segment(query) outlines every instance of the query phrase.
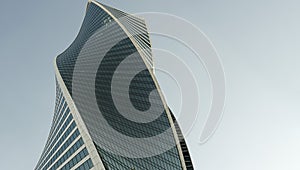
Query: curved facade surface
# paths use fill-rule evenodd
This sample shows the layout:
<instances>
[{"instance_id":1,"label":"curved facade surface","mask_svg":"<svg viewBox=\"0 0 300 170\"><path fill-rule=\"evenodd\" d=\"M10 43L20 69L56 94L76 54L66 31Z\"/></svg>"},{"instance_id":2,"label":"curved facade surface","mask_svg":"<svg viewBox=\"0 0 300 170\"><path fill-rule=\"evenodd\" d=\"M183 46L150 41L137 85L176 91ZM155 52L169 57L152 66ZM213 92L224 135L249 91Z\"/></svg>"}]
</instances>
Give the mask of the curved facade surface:
<instances>
[{"instance_id":1,"label":"curved facade surface","mask_svg":"<svg viewBox=\"0 0 300 170\"><path fill-rule=\"evenodd\" d=\"M169 170L184 169L193 169L191 159L185 141L175 118L167 106L153 72L153 64L150 40L144 20L91 0L87 6L86 15L79 33L70 47L57 57L55 63L57 89L55 111L49 136L39 161L35 169L101 169L124 170L165 169Z\"/></svg>"}]
</instances>

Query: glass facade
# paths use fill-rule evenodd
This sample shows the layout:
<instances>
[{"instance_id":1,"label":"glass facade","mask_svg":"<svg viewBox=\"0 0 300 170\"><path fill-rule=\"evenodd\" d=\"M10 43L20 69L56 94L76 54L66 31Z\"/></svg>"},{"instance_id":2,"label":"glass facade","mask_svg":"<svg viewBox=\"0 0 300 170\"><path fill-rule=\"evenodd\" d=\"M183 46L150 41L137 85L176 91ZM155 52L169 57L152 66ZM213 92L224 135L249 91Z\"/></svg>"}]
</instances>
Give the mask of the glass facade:
<instances>
[{"instance_id":1,"label":"glass facade","mask_svg":"<svg viewBox=\"0 0 300 170\"><path fill-rule=\"evenodd\" d=\"M143 170L147 169L152 170L163 169L170 170L193 169L187 147L180 130L179 125L174 123L176 134L172 128L173 121L177 121L169 110L161 97L161 94L153 73L153 64L150 39L144 20L91 0L88 4L86 14L80 30L74 42L61 54L56 58L57 76L62 81L57 81L56 104L51 128L45 148L35 169L51 170L60 169L74 169L78 170L89 169L96 169L100 166L109 170ZM87 137L81 134L83 125L87 129L87 133L92 141L93 147L85 144ZM102 162L95 164L94 159L89 153L92 149ZM71 112L69 99L76 107L76 113ZM62 90L60 82L62 82L66 90ZM71 99L65 98L66 94L70 95Z\"/></svg>"},{"instance_id":2,"label":"glass facade","mask_svg":"<svg viewBox=\"0 0 300 170\"><path fill-rule=\"evenodd\" d=\"M74 170L82 170L91 169L93 167L93 163L92 163L91 159L86 160L82 165L81 165L77 168Z\"/></svg>"},{"instance_id":3,"label":"glass facade","mask_svg":"<svg viewBox=\"0 0 300 170\"><path fill-rule=\"evenodd\" d=\"M79 131L72 115L60 88L57 83L57 94L56 103L53 120L51 128L48 139L46 143L45 148L37 165L35 169L42 170L49 170L47 169L53 170L65 168L66 169L70 168L77 164L69 163L71 158L77 154L84 146L84 142L80 136L80 132ZM88 154L83 154L80 158L84 159ZM89 164L89 167L92 168L94 164ZM80 160L77 161L80 162Z\"/></svg>"}]
</instances>

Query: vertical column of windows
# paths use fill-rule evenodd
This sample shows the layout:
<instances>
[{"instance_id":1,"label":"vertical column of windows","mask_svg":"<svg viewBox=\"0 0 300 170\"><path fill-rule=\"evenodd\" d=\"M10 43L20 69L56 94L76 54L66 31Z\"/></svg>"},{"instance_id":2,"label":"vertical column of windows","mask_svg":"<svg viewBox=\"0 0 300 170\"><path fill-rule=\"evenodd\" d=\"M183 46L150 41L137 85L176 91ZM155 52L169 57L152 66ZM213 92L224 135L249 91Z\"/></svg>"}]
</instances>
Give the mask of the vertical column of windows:
<instances>
[{"instance_id":1,"label":"vertical column of windows","mask_svg":"<svg viewBox=\"0 0 300 170\"><path fill-rule=\"evenodd\" d=\"M70 110L71 109L67 108L64 113L61 117L61 119L57 122L55 126L56 126L54 130L50 139L49 138L50 142L49 143L53 142L53 138L57 136L58 129L59 130L60 130L62 125L64 122L68 122L70 118L71 119L72 119L72 115L70 114L69 116ZM69 115L68 119L66 121L66 117Z\"/></svg>"},{"instance_id":2,"label":"vertical column of windows","mask_svg":"<svg viewBox=\"0 0 300 170\"><path fill-rule=\"evenodd\" d=\"M41 165L40 167L43 167L45 165L46 169L47 168L54 162L55 162L58 157L69 147L71 143L75 141L76 137L77 139L79 135L80 134L77 128L73 133L68 139L59 149L55 154L55 151L57 151L53 149L48 155L45 159L45 160ZM44 164L47 163L46 165Z\"/></svg>"},{"instance_id":3,"label":"vertical column of windows","mask_svg":"<svg viewBox=\"0 0 300 170\"><path fill-rule=\"evenodd\" d=\"M71 156L83 145L83 142L82 138L78 140L64 155L57 161L56 162L50 169L51 170L56 170L60 166ZM43 168L43 170L46 170L46 168Z\"/></svg>"},{"instance_id":4,"label":"vertical column of windows","mask_svg":"<svg viewBox=\"0 0 300 170\"><path fill-rule=\"evenodd\" d=\"M50 154L50 152L55 152L58 148L70 134L76 127L76 123L73 121L69 126L69 124L73 119L72 115L70 115L68 119L63 126L53 142L52 142L44 156L42 160L43 161L47 160L45 159L48 154ZM62 136L62 132L64 132L63 134Z\"/></svg>"},{"instance_id":5,"label":"vertical column of windows","mask_svg":"<svg viewBox=\"0 0 300 170\"><path fill-rule=\"evenodd\" d=\"M82 150L75 156L66 164L60 169L63 170L68 170L75 166L75 165L83 159L88 155L88 152L86 148L85 148Z\"/></svg>"},{"instance_id":6,"label":"vertical column of windows","mask_svg":"<svg viewBox=\"0 0 300 170\"><path fill-rule=\"evenodd\" d=\"M51 142L51 140L53 137L53 132L55 128L55 125L56 121L55 123L56 118L55 118L58 113L57 114L56 110L60 108L60 107L65 101L63 95L61 94L59 102L57 105L57 108L55 109L55 113L53 118L52 123L51 129L49 133L48 138L43 151L41 155L40 159L38 163L38 167L39 166L45 156L48 147Z\"/></svg>"},{"instance_id":7,"label":"vertical column of windows","mask_svg":"<svg viewBox=\"0 0 300 170\"><path fill-rule=\"evenodd\" d=\"M47 148L51 141L54 135L53 136L53 132L55 129L57 124L57 120L60 116L66 107L67 106L64 98L63 97L57 112L55 112L55 116L56 115L53 119L53 121L50 133L49 134L48 144L47 144L45 148ZM64 107L61 107L62 106Z\"/></svg>"}]
</instances>

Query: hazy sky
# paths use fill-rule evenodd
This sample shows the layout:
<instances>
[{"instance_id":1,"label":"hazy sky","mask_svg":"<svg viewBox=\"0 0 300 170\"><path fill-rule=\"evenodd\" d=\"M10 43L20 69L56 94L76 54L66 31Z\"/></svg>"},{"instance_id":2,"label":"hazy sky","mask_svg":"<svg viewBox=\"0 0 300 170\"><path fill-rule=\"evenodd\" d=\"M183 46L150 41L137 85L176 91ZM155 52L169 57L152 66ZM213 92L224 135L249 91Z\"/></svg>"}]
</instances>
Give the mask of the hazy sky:
<instances>
[{"instance_id":1,"label":"hazy sky","mask_svg":"<svg viewBox=\"0 0 300 170\"><path fill-rule=\"evenodd\" d=\"M101 2L118 8L129 13L146 12L163 12L172 14L185 18L201 29L210 39L214 44L220 55L226 75L226 87L227 95L226 106L223 119L213 138L203 145L198 144L200 130L203 120L199 119L192 132L186 137L196 169L203 170L299 170L300 166L300 70L300 33L300 2L296 0L247 0L222 0L217 1L199 0L182 1L177 0L169 1L153 0L149 1L133 0L111 1L106 0ZM38 160L44 146L49 131L53 114L55 95L55 84L53 64L53 59L73 41L78 32L84 16L87 1L81 0L49 0L37 1L31 0L23 1L0 1L0 75L1 79L0 88L1 117L0 122L1 145L0 150L0 169L11 170L28 170L33 169ZM177 99L171 99L172 90L168 90L167 77L160 75L158 77L170 105L175 111ZM154 37L153 47L168 46L156 42ZM175 46L169 46L171 50L176 51ZM205 88L201 87L200 91L205 92ZM207 99L202 99L204 103L208 103Z\"/></svg>"}]
</instances>

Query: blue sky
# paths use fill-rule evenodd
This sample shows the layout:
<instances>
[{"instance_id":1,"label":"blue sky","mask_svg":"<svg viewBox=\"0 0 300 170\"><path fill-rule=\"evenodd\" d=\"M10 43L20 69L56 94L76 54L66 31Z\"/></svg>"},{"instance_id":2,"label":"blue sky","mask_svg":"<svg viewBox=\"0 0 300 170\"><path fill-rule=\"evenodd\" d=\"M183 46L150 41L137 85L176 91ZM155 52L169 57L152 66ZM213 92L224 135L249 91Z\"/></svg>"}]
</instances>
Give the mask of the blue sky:
<instances>
[{"instance_id":1,"label":"blue sky","mask_svg":"<svg viewBox=\"0 0 300 170\"><path fill-rule=\"evenodd\" d=\"M132 0L114 1L103 0L102 3L116 7L130 13L147 12L163 12L172 14L185 18L201 29L210 39L214 44L220 55L226 75L227 98L224 116L219 128L211 140L203 145L198 145L199 130L202 125L201 119L187 138L196 168L206 170L238 170L242 169L273 170L282 169L295 170L300 168L299 160L300 156L300 113L300 82L299 78L300 68L299 48L300 40L300 2L295 0L268 0L264 1L254 0L250 1L240 0L215 1L201 0L181 1L177 0L169 1L136 1ZM0 54L1 58L0 67L1 116L0 123L1 144L0 149L1 169L11 170L33 169L43 149L50 127L53 113L55 96L55 84L53 64L53 59L71 43L78 32L84 16L86 1L79 0L23 1L0 1ZM168 95L172 91L165 90L168 102L175 107L176 100L168 99ZM159 82L167 82L164 76L160 76ZM153 39L154 48L161 45Z\"/></svg>"}]
</instances>

